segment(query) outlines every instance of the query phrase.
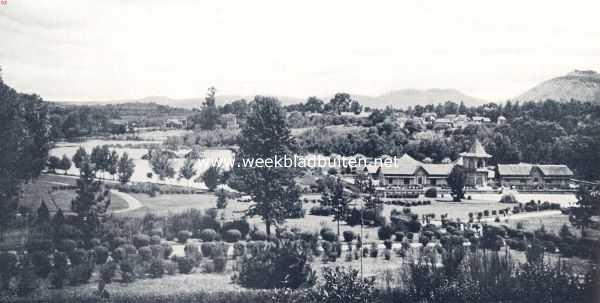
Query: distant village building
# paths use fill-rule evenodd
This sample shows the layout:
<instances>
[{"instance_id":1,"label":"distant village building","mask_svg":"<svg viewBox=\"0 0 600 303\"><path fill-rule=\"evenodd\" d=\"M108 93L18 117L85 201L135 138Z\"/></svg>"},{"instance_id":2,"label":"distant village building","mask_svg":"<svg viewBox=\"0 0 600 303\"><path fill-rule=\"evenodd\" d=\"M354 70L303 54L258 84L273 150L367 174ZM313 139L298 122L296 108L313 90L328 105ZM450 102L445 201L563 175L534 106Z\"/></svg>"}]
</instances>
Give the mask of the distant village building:
<instances>
[{"instance_id":1,"label":"distant village building","mask_svg":"<svg viewBox=\"0 0 600 303\"><path fill-rule=\"evenodd\" d=\"M221 117L222 123L223 121L223 126L228 129L234 129L239 128L239 126L237 122L237 118L235 114L223 114Z\"/></svg>"},{"instance_id":2,"label":"distant village building","mask_svg":"<svg viewBox=\"0 0 600 303\"><path fill-rule=\"evenodd\" d=\"M497 164L497 179L501 186L508 187L514 187L518 189L561 189L568 188L570 180L574 175L572 171L565 165L540 165L524 163L517 164Z\"/></svg>"},{"instance_id":3,"label":"distant village building","mask_svg":"<svg viewBox=\"0 0 600 303\"><path fill-rule=\"evenodd\" d=\"M501 115L501 117L500 115L497 119L497 125L502 125L506 124L506 117L505 117Z\"/></svg>"},{"instance_id":4,"label":"distant village building","mask_svg":"<svg viewBox=\"0 0 600 303\"><path fill-rule=\"evenodd\" d=\"M169 119L164 122L164 127L167 128L171 128L180 129L185 128L187 124L185 119Z\"/></svg>"}]
</instances>

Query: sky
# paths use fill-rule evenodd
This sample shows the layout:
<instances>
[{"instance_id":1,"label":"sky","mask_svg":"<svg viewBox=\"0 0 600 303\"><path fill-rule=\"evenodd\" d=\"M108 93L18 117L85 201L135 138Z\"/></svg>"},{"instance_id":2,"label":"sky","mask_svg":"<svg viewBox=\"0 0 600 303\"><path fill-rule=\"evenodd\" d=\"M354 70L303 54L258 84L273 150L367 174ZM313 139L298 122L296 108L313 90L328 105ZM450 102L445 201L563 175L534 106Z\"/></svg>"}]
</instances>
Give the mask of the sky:
<instances>
[{"instance_id":1,"label":"sky","mask_svg":"<svg viewBox=\"0 0 600 303\"><path fill-rule=\"evenodd\" d=\"M542 81L579 69L600 70L600 1L427 1L324 1L236 1L72 0L7 0L0 8L0 64L4 81L19 91L38 94L47 100L76 101L94 101L142 98L148 96L168 96L174 98L202 97L208 87L215 86L220 94L252 95L265 94L306 98L311 95L326 96L340 91L354 94L377 95L396 89L454 88L472 96L492 101L501 101L518 95Z\"/></svg>"}]
</instances>

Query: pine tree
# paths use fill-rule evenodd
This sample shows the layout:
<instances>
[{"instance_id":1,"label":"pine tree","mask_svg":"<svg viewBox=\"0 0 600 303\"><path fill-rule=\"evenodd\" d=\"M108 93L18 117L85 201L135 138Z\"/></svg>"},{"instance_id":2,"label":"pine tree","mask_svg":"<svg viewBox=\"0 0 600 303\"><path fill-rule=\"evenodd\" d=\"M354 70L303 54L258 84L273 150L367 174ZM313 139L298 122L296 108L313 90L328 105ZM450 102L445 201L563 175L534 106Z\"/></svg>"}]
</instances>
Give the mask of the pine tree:
<instances>
[{"instance_id":1,"label":"pine tree","mask_svg":"<svg viewBox=\"0 0 600 303\"><path fill-rule=\"evenodd\" d=\"M88 157L87 151L83 147L79 147L75 154L73 155L72 160L76 168L80 168L81 163L83 159L83 158Z\"/></svg>"},{"instance_id":2,"label":"pine tree","mask_svg":"<svg viewBox=\"0 0 600 303\"><path fill-rule=\"evenodd\" d=\"M220 170L219 166L215 165L211 165L204 173L202 176L202 180L205 184L209 191L214 191L214 190L218 184L219 178Z\"/></svg>"},{"instance_id":3,"label":"pine tree","mask_svg":"<svg viewBox=\"0 0 600 303\"><path fill-rule=\"evenodd\" d=\"M94 236L110 204L109 190L105 189L101 182L95 180L95 172L94 167L86 157L81 164L80 173L80 177L77 181L77 195L72 201L71 206L71 210L77 214L79 220L78 225L79 229L86 235L88 240Z\"/></svg>"},{"instance_id":4,"label":"pine tree","mask_svg":"<svg viewBox=\"0 0 600 303\"><path fill-rule=\"evenodd\" d=\"M448 176L447 180L451 190L451 194L454 202L460 202L464 197L465 188L466 174L464 168L461 166L457 165L453 167L453 168Z\"/></svg>"},{"instance_id":5,"label":"pine tree","mask_svg":"<svg viewBox=\"0 0 600 303\"><path fill-rule=\"evenodd\" d=\"M40 205L37 210L37 223L41 225L45 224L50 223L50 215L49 210L45 202L45 201L42 200Z\"/></svg>"}]
</instances>

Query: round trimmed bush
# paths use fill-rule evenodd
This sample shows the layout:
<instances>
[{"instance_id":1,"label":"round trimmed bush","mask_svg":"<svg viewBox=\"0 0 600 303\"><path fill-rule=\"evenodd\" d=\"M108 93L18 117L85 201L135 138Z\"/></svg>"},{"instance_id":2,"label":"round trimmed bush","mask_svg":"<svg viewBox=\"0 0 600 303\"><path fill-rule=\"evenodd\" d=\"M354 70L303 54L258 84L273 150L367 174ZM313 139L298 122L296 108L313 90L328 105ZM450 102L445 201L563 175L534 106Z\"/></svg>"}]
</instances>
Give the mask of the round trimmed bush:
<instances>
[{"instance_id":1,"label":"round trimmed bush","mask_svg":"<svg viewBox=\"0 0 600 303\"><path fill-rule=\"evenodd\" d=\"M266 232L258 230L254 230L250 235L252 240L257 241L263 241L267 240L267 236Z\"/></svg>"},{"instance_id":2,"label":"round trimmed bush","mask_svg":"<svg viewBox=\"0 0 600 303\"><path fill-rule=\"evenodd\" d=\"M111 242L111 246L113 249L118 247L120 246L128 243L127 239L123 237L114 237Z\"/></svg>"},{"instance_id":3,"label":"round trimmed bush","mask_svg":"<svg viewBox=\"0 0 600 303\"><path fill-rule=\"evenodd\" d=\"M354 240L355 236L354 232L350 230L348 230L343 232L343 237L345 242L352 242Z\"/></svg>"},{"instance_id":4,"label":"round trimmed bush","mask_svg":"<svg viewBox=\"0 0 600 303\"><path fill-rule=\"evenodd\" d=\"M212 242L205 242L201 244L201 251L203 256L206 257L212 257L213 247L217 246Z\"/></svg>"},{"instance_id":5,"label":"round trimmed bush","mask_svg":"<svg viewBox=\"0 0 600 303\"><path fill-rule=\"evenodd\" d=\"M148 246L144 246L140 248L139 248L138 252L143 261L150 261L152 258L152 249Z\"/></svg>"},{"instance_id":6,"label":"round trimmed bush","mask_svg":"<svg viewBox=\"0 0 600 303\"><path fill-rule=\"evenodd\" d=\"M142 234L138 234L133 236L133 245L137 248L139 249L141 247L148 246L150 243L150 238L148 235Z\"/></svg>"},{"instance_id":7,"label":"round trimmed bush","mask_svg":"<svg viewBox=\"0 0 600 303\"><path fill-rule=\"evenodd\" d=\"M334 242L338 240L338 237L336 233L332 230L328 228L323 228L320 233L323 240L331 242Z\"/></svg>"},{"instance_id":8,"label":"round trimmed bush","mask_svg":"<svg viewBox=\"0 0 600 303\"><path fill-rule=\"evenodd\" d=\"M190 274L194 267L194 260L191 259L186 257L181 257L176 259L177 265L179 272L183 274Z\"/></svg>"},{"instance_id":9,"label":"round trimmed bush","mask_svg":"<svg viewBox=\"0 0 600 303\"><path fill-rule=\"evenodd\" d=\"M213 229L205 229L201 231L199 235L200 239L201 239L205 242L211 242L216 240L217 236L217 232Z\"/></svg>"},{"instance_id":10,"label":"round trimmed bush","mask_svg":"<svg viewBox=\"0 0 600 303\"><path fill-rule=\"evenodd\" d=\"M514 194L510 193L506 194L503 194L499 202L502 203L518 203L518 202Z\"/></svg>"},{"instance_id":11,"label":"round trimmed bush","mask_svg":"<svg viewBox=\"0 0 600 303\"><path fill-rule=\"evenodd\" d=\"M186 230L182 230L177 233L177 238L178 242L183 244L187 242L187 240L191 237L192 233L190 231Z\"/></svg>"},{"instance_id":12,"label":"round trimmed bush","mask_svg":"<svg viewBox=\"0 0 600 303\"><path fill-rule=\"evenodd\" d=\"M229 243L233 243L237 242L241 240L242 235L240 231L236 229L230 229L225 232L223 236L224 240Z\"/></svg>"},{"instance_id":13,"label":"round trimmed bush","mask_svg":"<svg viewBox=\"0 0 600 303\"><path fill-rule=\"evenodd\" d=\"M150 240L150 244L153 245L159 245L161 242L161 237L156 235L152 235L154 236L151 236Z\"/></svg>"},{"instance_id":14,"label":"round trimmed bush","mask_svg":"<svg viewBox=\"0 0 600 303\"><path fill-rule=\"evenodd\" d=\"M378 238L381 240L389 240L393 234L393 228L389 225L383 225L379 227L378 232Z\"/></svg>"},{"instance_id":15,"label":"round trimmed bush","mask_svg":"<svg viewBox=\"0 0 600 303\"><path fill-rule=\"evenodd\" d=\"M71 253L73 251L77 248L77 244L74 240L68 239L63 239L60 243L58 249L59 251L67 253Z\"/></svg>"},{"instance_id":16,"label":"round trimmed bush","mask_svg":"<svg viewBox=\"0 0 600 303\"><path fill-rule=\"evenodd\" d=\"M96 261L96 264L102 264L106 263L107 257L108 259L109 252L108 248L100 245L95 247L94 248L94 253Z\"/></svg>"},{"instance_id":17,"label":"round trimmed bush","mask_svg":"<svg viewBox=\"0 0 600 303\"><path fill-rule=\"evenodd\" d=\"M394 237L395 241L400 242L402 242L404 238L404 233L400 231L396 231L398 232L395 232Z\"/></svg>"},{"instance_id":18,"label":"round trimmed bush","mask_svg":"<svg viewBox=\"0 0 600 303\"><path fill-rule=\"evenodd\" d=\"M425 197L432 198L437 198L437 189L434 187L430 187L432 188L428 188L425 193Z\"/></svg>"}]
</instances>

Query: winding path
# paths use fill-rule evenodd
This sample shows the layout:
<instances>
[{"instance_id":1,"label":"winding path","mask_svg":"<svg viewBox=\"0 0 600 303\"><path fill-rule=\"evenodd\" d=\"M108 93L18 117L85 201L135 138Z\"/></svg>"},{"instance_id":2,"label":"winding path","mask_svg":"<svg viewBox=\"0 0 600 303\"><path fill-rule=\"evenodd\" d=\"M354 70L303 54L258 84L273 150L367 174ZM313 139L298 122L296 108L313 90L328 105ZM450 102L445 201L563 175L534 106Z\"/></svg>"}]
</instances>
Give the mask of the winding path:
<instances>
[{"instance_id":1,"label":"winding path","mask_svg":"<svg viewBox=\"0 0 600 303\"><path fill-rule=\"evenodd\" d=\"M110 192L122 198L127 202L128 206L127 208L113 211L114 214L126 212L138 209L142 207L143 207L143 205L139 200L132 196L126 193L111 189Z\"/></svg>"},{"instance_id":2,"label":"winding path","mask_svg":"<svg viewBox=\"0 0 600 303\"><path fill-rule=\"evenodd\" d=\"M117 190L112 189L111 188L110 193L116 195L120 197L127 202L127 207L123 209L112 211L114 214L126 212L135 210L143 207L143 205L139 200L132 196L127 193L121 192ZM69 186L69 184L61 182L49 181L41 181L43 182L56 185Z\"/></svg>"}]
</instances>

